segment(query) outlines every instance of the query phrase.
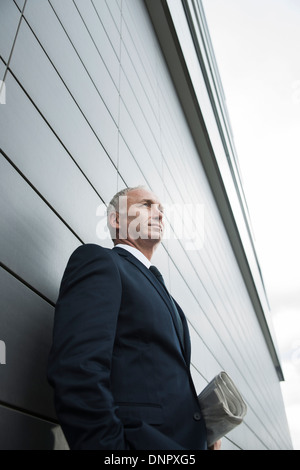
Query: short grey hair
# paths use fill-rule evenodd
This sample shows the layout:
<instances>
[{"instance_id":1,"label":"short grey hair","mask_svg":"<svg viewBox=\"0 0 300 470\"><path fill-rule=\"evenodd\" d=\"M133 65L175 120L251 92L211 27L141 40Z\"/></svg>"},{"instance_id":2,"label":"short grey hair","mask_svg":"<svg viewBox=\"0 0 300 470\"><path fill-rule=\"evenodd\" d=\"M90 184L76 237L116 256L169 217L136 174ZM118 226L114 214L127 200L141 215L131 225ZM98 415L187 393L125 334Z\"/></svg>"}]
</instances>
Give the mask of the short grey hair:
<instances>
[{"instance_id":1,"label":"short grey hair","mask_svg":"<svg viewBox=\"0 0 300 470\"><path fill-rule=\"evenodd\" d=\"M140 186L132 187L127 187L121 190L115 194L108 205L107 210L107 224L111 234L112 234L111 228L109 222L109 215L114 212L119 212L119 198L123 196L125 196L130 192L134 190L143 189L148 189L143 185L138 185Z\"/></svg>"}]
</instances>

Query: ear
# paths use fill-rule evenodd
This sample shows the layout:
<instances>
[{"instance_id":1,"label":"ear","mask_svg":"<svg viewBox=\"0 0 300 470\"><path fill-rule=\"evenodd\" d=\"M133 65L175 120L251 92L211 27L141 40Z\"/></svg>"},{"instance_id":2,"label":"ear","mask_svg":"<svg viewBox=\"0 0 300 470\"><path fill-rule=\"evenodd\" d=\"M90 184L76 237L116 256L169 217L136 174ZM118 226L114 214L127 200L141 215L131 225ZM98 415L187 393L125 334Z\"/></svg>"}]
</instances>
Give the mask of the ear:
<instances>
[{"instance_id":1,"label":"ear","mask_svg":"<svg viewBox=\"0 0 300 470\"><path fill-rule=\"evenodd\" d=\"M119 213L115 211L114 211L109 214L109 223L111 227L115 229L119 229Z\"/></svg>"}]
</instances>

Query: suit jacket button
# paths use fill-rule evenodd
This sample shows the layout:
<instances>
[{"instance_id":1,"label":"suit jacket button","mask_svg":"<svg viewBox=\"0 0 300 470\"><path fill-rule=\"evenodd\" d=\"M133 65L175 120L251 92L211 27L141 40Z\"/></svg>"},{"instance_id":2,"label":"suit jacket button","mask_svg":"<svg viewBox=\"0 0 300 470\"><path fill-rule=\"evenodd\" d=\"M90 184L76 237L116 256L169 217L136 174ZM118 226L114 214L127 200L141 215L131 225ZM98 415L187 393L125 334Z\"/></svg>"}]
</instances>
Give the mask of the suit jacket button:
<instances>
[{"instance_id":1,"label":"suit jacket button","mask_svg":"<svg viewBox=\"0 0 300 470\"><path fill-rule=\"evenodd\" d=\"M201 414L199 412L195 412L193 417L195 417L193 418L197 421L201 420Z\"/></svg>"}]
</instances>

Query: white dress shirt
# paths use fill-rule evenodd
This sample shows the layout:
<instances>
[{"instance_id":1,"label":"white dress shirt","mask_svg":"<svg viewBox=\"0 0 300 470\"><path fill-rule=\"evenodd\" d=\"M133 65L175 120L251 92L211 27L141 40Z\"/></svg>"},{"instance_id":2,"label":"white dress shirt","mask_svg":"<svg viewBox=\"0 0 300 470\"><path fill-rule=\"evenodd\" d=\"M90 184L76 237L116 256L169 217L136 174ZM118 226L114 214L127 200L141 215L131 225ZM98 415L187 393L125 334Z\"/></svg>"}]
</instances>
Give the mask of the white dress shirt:
<instances>
[{"instance_id":1,"label":"white dress shirt","mask_svg":"<svg viewBox=\"0 0 300 470\"><path fill-rule=\"evenodd\" d=\"M146 257L143 253L136 248L125 244L120 243L114 246L116 247L120 247L128 251L133 255L142 263L149 269L149 268L152 264Z\"/></svg>"}]
</instances>

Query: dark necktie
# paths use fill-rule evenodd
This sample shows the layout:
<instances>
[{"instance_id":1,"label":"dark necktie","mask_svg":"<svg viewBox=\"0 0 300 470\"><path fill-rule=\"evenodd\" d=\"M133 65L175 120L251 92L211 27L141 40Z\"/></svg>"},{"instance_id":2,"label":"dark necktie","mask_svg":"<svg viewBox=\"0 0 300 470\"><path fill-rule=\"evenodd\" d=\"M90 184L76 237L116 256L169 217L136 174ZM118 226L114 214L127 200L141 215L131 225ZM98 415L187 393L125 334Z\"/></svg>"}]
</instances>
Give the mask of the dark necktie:
<instances>
[{"instance_id":1,"label":"dark necktie","mask_svg":"<svg viewBox=\"0 0 300 470\"><path fill-rule=\"evenodd\" d=\"M149 269L155 276L157 278L164 288L171 302L174 311L180 337L180 338L182 345L184 345L184 341L183 328L182 321L179 314L176 306L171 296L168 291L166 286L162 275L155 265L151 265Z\"/></svg>"}]
</instances>

